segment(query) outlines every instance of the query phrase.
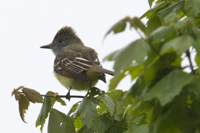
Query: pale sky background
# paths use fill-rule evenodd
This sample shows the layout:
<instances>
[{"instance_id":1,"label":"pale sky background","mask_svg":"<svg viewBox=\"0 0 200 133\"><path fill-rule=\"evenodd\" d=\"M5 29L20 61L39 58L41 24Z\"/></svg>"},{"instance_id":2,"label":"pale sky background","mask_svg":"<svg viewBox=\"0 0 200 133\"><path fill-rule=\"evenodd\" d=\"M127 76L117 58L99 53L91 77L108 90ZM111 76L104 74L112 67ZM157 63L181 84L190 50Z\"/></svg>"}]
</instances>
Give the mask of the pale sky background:
<instances>
[{"instance_id":1,"label":"pale sky background","mask_svg":"<svg viewBox=\"0 0 200 133\"><path fill-rule=\"evenodd\" d=\"M35 127L35 123L41 107L41 104L36 104L30 103L29 109L25 115L25 119L28 123L27 124L22 121L19 115L18 104L14 97L11 97L11 91L19 86L23 85L36 90L43 94L50 90L62 94L66 94L67 90L56 80L53 74L53 65L54 57L53 53L49 50L38 48L41 46L50 43L58 30L65 25L73 27L86 46L94 48L99 54L99 58L101 62L103 58L110 53L125 46L139 37L135 30L130 30L128 27L125 32L116 35L110 34L103 42L103 38L106 32L117 22L126 16L140 16L149 9L148 2L147 0L98 0L59 0L55 1L49 0L23 0L19 1L13 0L1 0L0 7L0 22L1 50L0 55L1 67L0 72L1 78L0 82L1 90L0 104L1 108L0 115L0 132L5 133L40 133L40 129ZM82 99L73 99L69 102L64 99L68 105L63 107L57 103L54 107L62 112L67 113L73 103L74 103ZM120 89L128 89L132 84L130 78L125 78L117 88ZM106 91L108 90L108 86L111 76L107 75L108 85L100 81L97 85L97 87ZM102 66L112 71L113 63L107 62L102 62ZM71 95L85 95L86 92L71 91ZM43 132L46 133L48 121L46 121Z\"/></svg>"}]
</instances>

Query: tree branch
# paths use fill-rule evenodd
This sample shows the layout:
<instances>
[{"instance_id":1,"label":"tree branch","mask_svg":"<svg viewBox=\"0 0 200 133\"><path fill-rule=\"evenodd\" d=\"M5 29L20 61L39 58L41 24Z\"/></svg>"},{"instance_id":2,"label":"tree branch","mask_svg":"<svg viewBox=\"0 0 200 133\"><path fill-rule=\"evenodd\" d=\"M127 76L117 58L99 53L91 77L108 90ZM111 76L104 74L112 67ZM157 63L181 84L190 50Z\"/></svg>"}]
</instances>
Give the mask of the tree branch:
<instances>
[{"instance_id":1,"label":"tree branch","mask_svg":"<svg viewBox=\"0 0 200 133\"><path fill-rule=\"evenodd\" d=\"M66 98L66 95L55 95L57 96L51 95L42 95L40 96L48 97L52 97L56 98L57 97L62 98ZM84 96L72 95L70 95L70 98L84 98Z\"/></svg>"},{"instance_id":2,"label":"tree branch","mask_svg":"<svg viewBox=\"0 0 200 133\"><path fill-rule=\"evenodd\" d=\"M190 65L191 70L193 75L195 75L195 70L194 72L193 65L191 59L191 55L189 50L187 50L186 54L188 58Z\"/></svg>"}]
</instances>

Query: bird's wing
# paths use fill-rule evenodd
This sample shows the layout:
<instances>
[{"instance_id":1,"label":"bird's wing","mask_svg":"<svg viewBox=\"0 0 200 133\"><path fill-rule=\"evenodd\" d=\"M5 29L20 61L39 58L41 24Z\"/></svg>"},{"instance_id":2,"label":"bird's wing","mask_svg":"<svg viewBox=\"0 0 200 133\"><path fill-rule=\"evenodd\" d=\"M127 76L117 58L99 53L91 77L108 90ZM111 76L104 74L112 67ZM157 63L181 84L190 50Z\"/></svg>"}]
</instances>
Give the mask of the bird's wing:
<instances>
[{"instance_id":1,"label":"bird's wing","mask_svg":"<svg viewBox=\"0 0 200 133\"><path fill-rule=\"evenodd\" d=\"M95 63L87 58L80 52L69 49L64 49L64 51L60 52L57 56L54 62L54 71L61 75L72 78L77 79L88 82L90 82L90 78L88 76L85 72L85 71L90 69L91 67L95 65Z\"/></svg>"},{"instance_id":2,"label":"bird's wing","mask_svg":"<svg viewBox=\"0 0 200 133\"><path fill-rule=\"evenodd\" d=\"M87 51L81 50L83 51L78 51L71 49L64 49L63 51L58 54L54 62L54 71L61 75L72 78L77 79L88 82L90 82L90 79L86 73L87 70L94 72L96 72L103 73L98 78L106 83L105 73L112 75L113 75L113 72L109 70L103 68L100 62L96 53L93 49L87 47Z\"/></svg>"}]
</instances>

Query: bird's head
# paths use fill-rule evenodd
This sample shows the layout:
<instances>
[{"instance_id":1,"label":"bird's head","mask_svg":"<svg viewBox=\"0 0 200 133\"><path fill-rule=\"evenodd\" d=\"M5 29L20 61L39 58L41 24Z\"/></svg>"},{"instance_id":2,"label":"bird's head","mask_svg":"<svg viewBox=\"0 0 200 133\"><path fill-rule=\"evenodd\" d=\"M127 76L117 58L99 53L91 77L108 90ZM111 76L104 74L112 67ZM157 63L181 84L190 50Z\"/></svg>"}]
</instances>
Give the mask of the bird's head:
<instances>
[{"instance_id":1,"label":"bird's head","mask_svg":"<svg viewBox=\"0 0 200 133\"><path fill-rule=\"evenodd\" d=\"M39 48L43 48L52 49L53 53L56 55L60 52L65 48L70 45L74 44L78 44L83 45L82 41L81 40L76 34L75 31L70 27L66 26L62 28L56 33L56 34L52 42L53 43L51 43L47 45L42 46Z\"/></svg>"}]
</instances>

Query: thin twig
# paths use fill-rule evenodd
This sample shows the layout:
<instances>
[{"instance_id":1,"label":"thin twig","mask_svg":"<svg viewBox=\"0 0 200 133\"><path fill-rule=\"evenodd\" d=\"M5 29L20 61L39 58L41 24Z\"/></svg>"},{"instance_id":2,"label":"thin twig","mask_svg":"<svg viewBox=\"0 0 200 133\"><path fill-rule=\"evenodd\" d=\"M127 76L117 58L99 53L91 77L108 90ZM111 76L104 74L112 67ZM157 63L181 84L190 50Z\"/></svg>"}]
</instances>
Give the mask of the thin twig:
<instances>
[{"instance_id":1,"label":"thin twig","mask_svg":"<svg viewBox=\"0 0 200 133\"><path fill-rule=\"evenodd\" d=\"M136 31L143 40L144 38L140 32L136 29L135 28Z\"/></svg>"},{"instance_id":2,"label":"thin twig","mask_svg":"<svg viewBox=\"0 0 200 133\"><path fill-rule=\"evenodd\" d=\"M191 70L193 74L194 76L195 74L195 70L194 72L193 65L191 59L191 55L189 50L187 50L186 54L188 58L190 65Z\"/></svg>"},{"instance_id":3,"label":"thin twig","mask_svg":"<svg viewBox=\"0 0 200 133\"><path fill-rule=\"evenodd\" d=\"M126 17L128 21L129 21L136 31L141 38L144 39L144 38L140 32L138 31L136 27L133 26L135 25L132 20L129 16L127 17Z\"/></svg>"},{"instance_id":4,"label":"thin twig","mask_svg":"<svg viewBox=\"0 0 200 133\"><path fill-rule=\"evenodd\" d=\"M66 98L66 95L56 95L58 96L50 95L42 95L40 96L48 97L52 97L56 98L57 97L62 98ZM70 98L84 98L84 96L72 95L70 95Z\"/></svg>"}]
</instances>

